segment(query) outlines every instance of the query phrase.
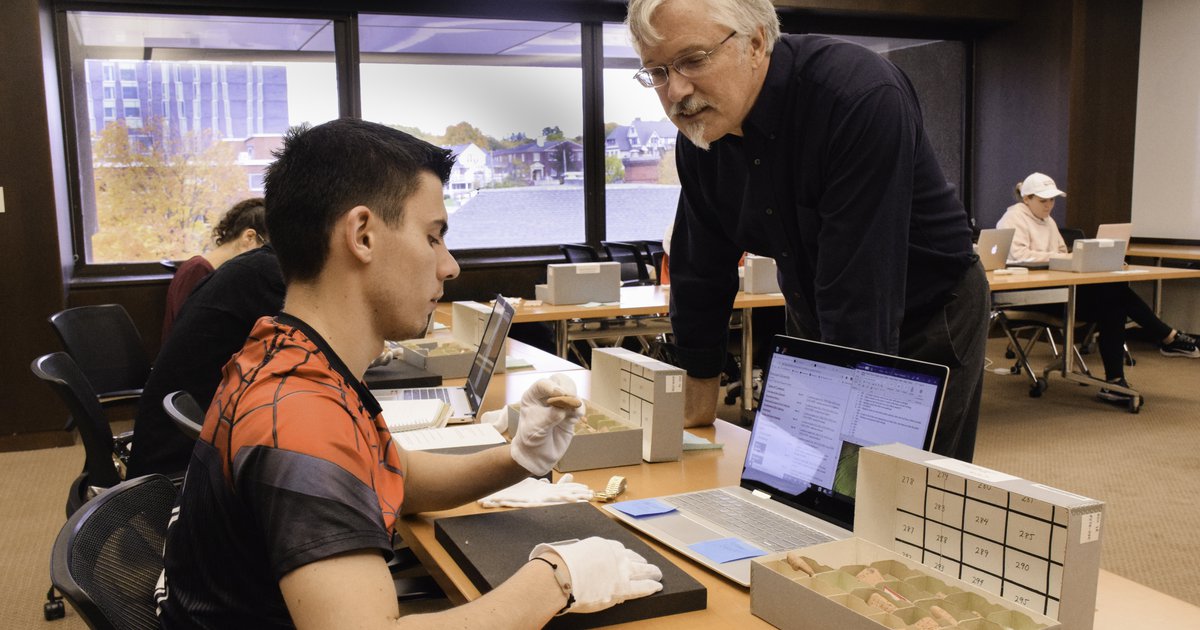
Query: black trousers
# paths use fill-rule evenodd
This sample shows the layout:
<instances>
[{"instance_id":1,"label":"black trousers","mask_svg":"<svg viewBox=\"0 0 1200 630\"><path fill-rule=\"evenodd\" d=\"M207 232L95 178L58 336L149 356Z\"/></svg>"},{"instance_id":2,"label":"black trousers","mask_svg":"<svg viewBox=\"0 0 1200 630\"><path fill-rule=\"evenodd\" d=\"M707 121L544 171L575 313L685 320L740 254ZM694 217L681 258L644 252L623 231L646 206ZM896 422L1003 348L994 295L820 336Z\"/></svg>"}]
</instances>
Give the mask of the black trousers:
<instances>
[{"instance_id":1,"label":"black trousers","mask_svg":"<svg viewBox=\"0 0 1200 630\"><path fill-rule=\"evenodd\" d=\"M948 366L950 372L945 391L942 409L933 446L933 452L969 462L973 459L982 393L987 331L989 318L989 290L983 267L977 262L965 272L943 307L923 321L904 325L901 330L899 352L901 356ZM789 307L788 334L811 338L819 338L795 316L795 311Z\"/></svg>"}]
</instances>

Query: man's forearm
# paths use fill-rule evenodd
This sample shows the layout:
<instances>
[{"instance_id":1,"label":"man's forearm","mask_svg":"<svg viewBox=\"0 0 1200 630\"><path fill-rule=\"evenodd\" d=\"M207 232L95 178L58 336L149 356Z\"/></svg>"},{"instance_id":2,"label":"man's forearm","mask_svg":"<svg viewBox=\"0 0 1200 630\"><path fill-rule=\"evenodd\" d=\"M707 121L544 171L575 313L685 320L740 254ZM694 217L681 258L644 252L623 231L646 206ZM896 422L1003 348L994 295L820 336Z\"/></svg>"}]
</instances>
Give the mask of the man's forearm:
<instances>
[{"instance_id":1,"label":"man's forearm","mask_svg":"<svg viewBox=\"0 0 1200 630\"><path fill-rule=\"evenodd\" d=\"M719 387L719 377L702 379L689 376L685 379L684 391L685 395L684 413L685 427L707 426L713 424L715 417L716 404Z\"/></svg>"},{"instance_id":2,"label":"man's forearm","mask_svg":"<svg viewBox=\"0 0 1200 630\"><path fill-rule=\"evenodd\" d=\"M401 456L405 458L405 495L402 512L408 514L452 508L473 501L528 477L530 473L514 461L508 444L468 455L443 455L417 451L404 451Z\"/></svg>"}]
</instances>

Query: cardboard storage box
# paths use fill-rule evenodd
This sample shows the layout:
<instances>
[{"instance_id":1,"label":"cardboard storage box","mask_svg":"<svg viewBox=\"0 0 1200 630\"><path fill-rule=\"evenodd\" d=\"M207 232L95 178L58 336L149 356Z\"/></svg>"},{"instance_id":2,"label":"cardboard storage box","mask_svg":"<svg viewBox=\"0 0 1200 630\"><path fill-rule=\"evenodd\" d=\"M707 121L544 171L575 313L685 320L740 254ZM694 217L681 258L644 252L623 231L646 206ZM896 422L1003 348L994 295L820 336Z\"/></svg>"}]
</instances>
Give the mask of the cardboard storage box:
<instances>
[{"instance_id":1,"label":"cardboard storage box","mask_svg":"<svg viewBox=\"0 0 1200 630\"><path fill-rule=\"evenodd\" d=\"M640 464L642 452L643 430L639 427L629 426L622 421L619 414L593 402L584 400L586 414L592 417L590 421L602 425L595 428L604 430L593 432L582 426L577 426L575 434L567 450L554 468L562 473L583 470ZM516 435L519 423L519 404L510 404L508 408L509 436ZM601 423L596 420L597 415L606 416L608 420Z\"/></svg>"},{"instance_id":2,"label":"cardboard storage box","mask_svg":"<svg viewBox=\"0 0 1200 630\"><path fill-rule=\"evenodd\" d=\"M403 349L403 360L408 363L426 371L437 374L446 379L466 377L477 352L477 347L454 341L440 341L428 339L403 341L399 344Z\"/></svg>"},{"instance_id":3,"label":"cardboard storage box","mask_svg":"<svg viewBox=\"0 0 1200 630\"><path fill-rule=\"evenodd\" d=\"M481 344L486 325L493 311L491 304L472 301L457 301L452 303L451 335L453 339L466 345L477 347ZM508 338L505 338L500 357L508 357ZM496 368L495 373L504 373L504 362L499 362Z\"/></svg>"},{"instance_id":4,"label":"cardboard storage box","mask_svg":"<svg viewBox=\"0 0 1200 630\"><path fill-rule=\"evenodd\" d=\"M591 397L599 406L615 410L628 425L642 428L642 459L649 462L676 461L681 457L684 425L683 414L684 397L683 392L684 370L623 348L595 348L592 353Z\"/></svg>"},{"instance_id":5,"label":"cardboard storage box","mask_svg":"<svg viewBox=\"0 0 1200 630\"><path fill-rule=\"evenodd\" d=\"M559 305L582 304L592 302L610 303L620 301L620 288L621 284L620 263L614 262L593 262L595 263L551 264L547 266L547 283L535 285L535 297L548 304Z\"/></svg>"},{"instance_id":6,"label":"cardboard storage box","mask_svg":"<svg viewBox=\"0 0 1200 630\"><path fill-rule=\"evenodd\" d=\"M1092 628L1100 558L1103 503L964 462L898 444L860 449L854 533L858 551L881 547L903 565L944 581L945 585L1006 607L989 613L1008 619L999 627ZM858 618L857 625L795 626L797 614L780 619L777 608L794 606L797 598L810 598L819 609L837 618L847 610L829 599L829 590L806 588L801 582L782 590L771 575L764 578L761 591L758 574L752 573L752 612L756 606L779 627L826 627L867 628L890 627ZM843 548L834 543L803 549L802 553L829 567L869 563L844 561ZM758 571L779 569L779 555L762 558ZM982 614L976 623L959 627L993 628L982 621L988 617ZM834 617L822 617L826 625ZM787 600L777 599L786 592Z\"/></svg>"},{"instance_id":7,"label":"cardboard storage box","mask_svg":"<svg viewBox=\"0 0 1200 630\"><path fill-rule=\"evenodd\" d=\"M751 294L779 293L780 289L778 282L776 263L773 258L753 255L746 255L744 263L744 269L743 292Z\"/></svg>"},{"instance_id":8,"label":"cardboard storage box","mask_svg":"<svg viewBox=\"0 0 1200 630\"><path fill-rule=\"evenodd\" d=\"M787 630L876 630L882 628L902 628L1014 630L1051 630L1067 627L1054 619L1024 608L999 596L961 582L876 544L857 537L802 549L800 553L816 574L812 575L793 569L786 561L786 553L778 553L754 559L751 565L751 612L775 626ZM870 602L882 601L891 608L889 613ZM874 578L866 577L863 570L877 571Z\"/></svg>"}]
</instances>

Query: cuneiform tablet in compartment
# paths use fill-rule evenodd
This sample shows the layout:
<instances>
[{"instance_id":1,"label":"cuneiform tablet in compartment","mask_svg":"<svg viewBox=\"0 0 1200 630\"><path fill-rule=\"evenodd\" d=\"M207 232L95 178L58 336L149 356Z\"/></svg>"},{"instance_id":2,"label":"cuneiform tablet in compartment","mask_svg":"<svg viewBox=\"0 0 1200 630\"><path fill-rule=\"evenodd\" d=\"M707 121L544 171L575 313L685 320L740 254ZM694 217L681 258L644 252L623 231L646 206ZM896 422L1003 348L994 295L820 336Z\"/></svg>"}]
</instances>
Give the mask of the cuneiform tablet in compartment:
<instances>
[{"instance_id":1,"label":"cuneiform tablet in compartment","mask_svg":"<svg viewBox=\"0 0 1200 630\"><path fill-rule=\"evenodd\" d=\"M925 528L924 548L936 554L957 561L961 559L960 554L962 542L962 532L954 527L939 524L927 520Z\"/></svg>"},{"instance_id":2,"label":"cuneiform tablet in compartment","mask_svg":"<svg viewBox=\"0 0 1200 630\"><path fill-rule=\"evenodd\" d=\"M1005 543L1009 546L1041 558L1049 558L1052 525L1048 522L1029 517L1019 513L1011 513L1009 517Z\"/></svg>"},{"instance_id":3,"label":"cuneiform tablet in compartment","mask_svg":"<svg viewBox=\"0 0 1200 630\"><path fill-rule=\"evenodd\" d=\"M1010 548L1005 555L1005 567L1004 576L1007 581L1015 582L1025 587L1043 593L1047 591L1049 564L1048 560L1041 558Z\"/></svg>"},{"instance_id":4,"label":"cuneiform tablet in compartment","mask_svg":"<svg viewBox=\"0 0 1200 630\"><path fill-rule=\"evenodd\" d=\"M894 533L897 540L904 541L913 545L918 546L923 545L924 531L924 519L918 516L902 511L897 511L895 522L896 531Z\"/></svg>"},{"instance_id":5,"label":"cuneiform tablet in compartment","mask_svg":"<svg viewBox=\"0 0 1200 630\"><path fill-rule=\"evenodd\" d=\"M929 519L955 527L961 528L963 523L964 500L962 496L934 488L929 488L926 495L925 515Z\"/></svg>"},{"instance_id":6,"label":"cuneiform tablet in compartment","mask_svg":"<svg viewBox=\"0 0 1200 630\"><path fill-rule=\"evenodd\" d=\"M1027 496L1016 494L1012 494L1010 498L1010 510L1038 518L1043 520L1050 521L1053 517L1053 505Z\"/></svg>"},{"instance_id":7,"label":"cuneiform tablet in compartment","mask_svg":"<svg viewBox=\"0 0 1200 630\"><path fill-rule=\"evenodd\" d=\"M1007 514L1003 508L969 497L965 500L964 513L964 531L995 541L1003 541Z\"/></svg>"},{"instance_id":8,"label":"cuneiform tablet in compartment","mask_svg":"<svg viewBox=\"0 0 1200 630\"><path fill-rule=\"evenodd\" d=\"M924 514L925 483L926 469L918 464L910 462L899 462L896 467L896 508L915 514Z\"/></svg>"},{"instance_id":9,"label":"cuneiform tablet in compartment","mask_svg":"<svg viewBox=\"0 0 1200 630\"><path fill-rule=\"evenodd\" d=\"M1040 613L1044 613L1047 601L1045 595L1036 591L1028 589L1019 584L1005 580L1001 596L1005 599Z\"/></svg>"},{"instance_id":10,"label":"cuneiform tablet in compartment","mask_svg":"<svg viewBox=\"0 0 1200 630\"><path fill-rule=\"evenodd\" d=\"M1003 580L998 576L964 564L961 570L961 581L972 586L976 587L999 596L1002 590Z\"/></svg>"},{"instance_id":11,"label":"cuneiform tablet in compartment","mask_svg":"<svg viewBox=\"0 0 1200 630\"><path fill-rule=\"evenodd\" d=\"M1004 546L1000 543L964 532L962 541L963 549L963 564L971 566L996 575L1002 574L1004 566Z\"/></svg>"}]
</instances>

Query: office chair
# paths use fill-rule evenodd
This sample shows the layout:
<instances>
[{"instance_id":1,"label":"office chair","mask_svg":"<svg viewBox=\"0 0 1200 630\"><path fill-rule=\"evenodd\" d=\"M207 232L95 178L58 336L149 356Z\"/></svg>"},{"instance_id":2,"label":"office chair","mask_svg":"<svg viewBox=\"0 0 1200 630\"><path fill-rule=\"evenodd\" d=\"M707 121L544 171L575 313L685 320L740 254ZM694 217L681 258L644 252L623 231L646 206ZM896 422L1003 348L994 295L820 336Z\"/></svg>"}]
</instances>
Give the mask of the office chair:
<instances>
[{"instance_id":1,"label":"office chair","mask_svg":"<svg viewBox=\"0 0 1200 630\"><path fill-rule=\"evenodd\" d=\"M63 352L56 352L39 357L32 362L31 369L36 376L46 382L66 405L85 448L85 459L83 470L71 484L65 507L66 514L69 518L85 503L102 490L116 485L122 480L131 447L132 434L128 432L114 437L98 398L88 380L69 355ZM43 613L47 620L61 618L65 613L61 600L50 587Z\"/></svg>"},{"instance_id":2,"label":"office chair","mask_svg":"<svg viewBox=\"0 0 1200 630\"><path fill-rule=\"evenodd\" d=\"M205 412L187 391L179 390L166 395L162 402L164 410L184 435L194 440L198 438L203 424Z\"/></svg>"},{"instance_id":3,"label":"office chair","mask_svg":"<svg viewBox=\"0 0 1200 630\"><path fill-rule=\"evenodd\" d=\"M66 351L83 372L103 405L140 398L143 386L149 374L150 364L145 355L140 334L132 320L123 307L117 304L107 304L69 308L50 316L49 321Z\"/></svg>"},{"instance_id":4,"label":"office chair","mask_svg":"<svg viewBox=\"0 0 1200 630\"><path fill-rule=\"evenodd\" d=\"M177 273L179 265L176 262L169 259L161 259L158 264L168 272L172 274Z\"/></svg>"},{"instance_id":5,"label":"office chair","mask_svg":"<svg viewBox=\"0 0 1200 630\"><path fill-rule=\"evenodd\" d=\"M650 264L654 272L654 278L655 284L662 284L662 261L665 255L665 251L662 245L662 241L656 241L646 240L638 242L644 249L647 256L646 259Z\"/></svg>"},{"instance_id":6,"label":"office chair","mask_svg":"<svg viewBox=\"0 0 1200 630\"><path fill-rule=\"evenodd\" d=\"M584 244L561 244L559 247L565 258L568 263L575 263L598 262L600 258L599 254L591 246Z\"/></svg>"},{"instance_id":7,"label":"office chair","mask_svg":"<svg viewBox=\"0 0 1200 630\"><path fill-rule=\"evenodd\" d=\"M602 246L610 260L621 263L622 286L638 286L655 284L649 273L650 264L642 250L642 247L635 243L615 241L603 241Z\"/></svg>"},{"instance_id":8,"label":"office chair","mask_svg":"<svg viewBox=\"0 0 1200 630\"><path fill-rule=\"evenodd\" d=\"M150 630L159 628L154 595L156 584L163 567L163 550L169 518L177 497L176 487L166 476L154 474L125 481L90 500L68 519L55 540L51 560L51 580L91 629L103 630Z\"/></svg>"}]
</instances>

